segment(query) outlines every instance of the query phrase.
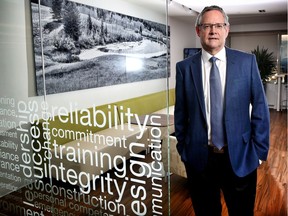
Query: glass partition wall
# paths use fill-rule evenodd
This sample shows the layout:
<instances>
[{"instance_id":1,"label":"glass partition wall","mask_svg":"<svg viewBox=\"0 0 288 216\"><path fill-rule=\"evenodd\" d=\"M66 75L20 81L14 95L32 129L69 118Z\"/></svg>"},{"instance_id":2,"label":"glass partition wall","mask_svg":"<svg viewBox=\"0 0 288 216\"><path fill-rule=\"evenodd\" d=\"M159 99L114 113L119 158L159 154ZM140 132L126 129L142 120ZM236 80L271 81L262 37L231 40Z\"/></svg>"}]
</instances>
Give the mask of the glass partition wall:
<instances>
[{"instance_id":1,"label":"glass partition wall","mask_svg":"<svg viewBox=\"0 0 288 216\"><path fill-rule=\"evenodd\" d=\"M0 63L1 69L0 122L0 212L5 215L169 215L169 168L168 142L163 142L173 131L173 112L174 94L167 84L170 75L169 68L169 30L167 24L166 2L158 9L136 5L133 1L125 0L92 1L88 0L15 0L0 2Z\"/></svg>"}]
</instances>

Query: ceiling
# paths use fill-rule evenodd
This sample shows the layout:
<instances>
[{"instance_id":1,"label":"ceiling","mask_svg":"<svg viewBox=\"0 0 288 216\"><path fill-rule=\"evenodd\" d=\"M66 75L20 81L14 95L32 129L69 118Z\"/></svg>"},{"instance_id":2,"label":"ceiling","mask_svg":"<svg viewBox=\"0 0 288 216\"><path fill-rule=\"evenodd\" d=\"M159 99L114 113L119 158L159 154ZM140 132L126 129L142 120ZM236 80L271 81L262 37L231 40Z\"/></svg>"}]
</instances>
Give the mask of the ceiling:
<instances>
[{"instance_id":1,"label":"ceiling","mask_svg":"<svg viewBox=\"0 0 288 216\"><path fill-rule=\"evenodd\" d=\"M201 0L196 1L190 0L167 0L168 4L168 16L175 17L181 20L189 22L189 21L194 22L195 18L200 11L206 6L213 5L217 5L223 8L229 16L231 24L235 24L256 23L287 22L287 0L236 0L232 1L222 0ZM160 12L165 13L166 4L166 0L126 0L144 7L144 6ZM259 12L259 10L263 10L266 12Z\"/></svg>"}]
</instances>

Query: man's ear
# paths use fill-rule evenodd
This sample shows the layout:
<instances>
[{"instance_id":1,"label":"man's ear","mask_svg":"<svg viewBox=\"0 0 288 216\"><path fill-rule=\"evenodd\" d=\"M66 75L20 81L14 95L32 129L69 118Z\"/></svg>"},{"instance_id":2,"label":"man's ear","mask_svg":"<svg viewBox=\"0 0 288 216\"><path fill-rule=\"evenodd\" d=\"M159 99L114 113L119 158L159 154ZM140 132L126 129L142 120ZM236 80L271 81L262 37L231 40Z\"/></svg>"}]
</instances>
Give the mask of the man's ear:
<instances>
[{"instance_id":1,"label":"man's ear","mask_svg":"<svg viewBox=\"0 0 288 216\"><path fill-rule=\"evenodd\" d=\"M196 26L196 32L199 37L201 36L199 36L200 34L200 30L199 26Z\"/></svg>"},{"instance_id":2,"label":"man's ear","mask_svg":"<svg viewBox=\"0 0 288 216\"><path fill-rule=\"evenodd\" d=\"M228 37L230 30L230 26L227 26L226 29L226 39Z\"/></svg>"}]
</instances>

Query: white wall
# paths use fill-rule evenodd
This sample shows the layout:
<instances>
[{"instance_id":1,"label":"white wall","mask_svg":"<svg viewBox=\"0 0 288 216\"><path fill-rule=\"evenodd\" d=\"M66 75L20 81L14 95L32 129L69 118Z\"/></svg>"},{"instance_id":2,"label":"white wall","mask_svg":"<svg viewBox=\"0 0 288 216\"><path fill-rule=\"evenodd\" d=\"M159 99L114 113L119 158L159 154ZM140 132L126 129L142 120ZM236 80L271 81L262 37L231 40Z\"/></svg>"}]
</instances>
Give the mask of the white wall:
<instances>
[{"instance_id":1,"label":"white wall","mask_svg":"<svg viewBox=\"0 0 288 216\"><path fill-rule=\"evenodd\" d=\"M0 92L1 96L9 96L11 95L20 97L25 91L27 96L28 87L27 66L26 40L25 29L25 18L24 1L17 1L1 1L0 6L0 69L1 67ZM17 90L20 92L16 95Z\"/></svg>"},{"instance_id":2,"label":"white wall","mask_svg":"<svg viewBox=\"0 0 288 216\"><path fill-rule=\"evenodd\" d=\"M259 23L243 24L231 25L230 28L230 32L236 33L237 32L251 32L268 31L272 31L287 30L287 20L283 20L283 22L273 23Z\"/></svg>"},{"instance_id":3,"label":"white wall","mask_svg":"<svg viewBox=\"0 0 288 216\"><path fill-rule=\"evenodd\" d=\"M254 24L236 25L232 25L230 29L230 44L231 48L239 49L244 51L249 52L254 49L259 45L260 48L264 47L269 49L269 51L274 53L276 58L279 50L279 45L278 36L279 32L283 31L287 31L287 20L282 22L276 23Z\"/></svg>"},{"instance_id":4,"label":"white wall","mask_svg":"<svg viewBox=\"0 0 288 216\"><path fill-rule=\"evenodd\" d=\"M278 40L278 36L277 32L273 33L267 32L262 32L261 34L259 33L231 34L231 39L230 45L232 48L241 50L247 52L251 53L251 51L257 48L258 45L261 50L262 47L267 48L269 52L273 52L275 58L277 57L278 49L279 51Z\"/></svg>"},{"instance_id":5,"label":"white wall","mask_svg":"<svg viewBox=\"0 0 288 216\"><path fill-rule=\"evenodd\" d=\"M184 48L189 48L200 47L200 45L197 45L197 40L198 36L196 36L195 32L194 21L188 22L183 21L176 18L171 18L170 16L168 23L170 27L170 35L171 39L170 43L171 63L171 76L169 80L169 87L174 89L175 85L175 66L177 62L183 60L183 52Z\"/></svg>"}]
</instances>

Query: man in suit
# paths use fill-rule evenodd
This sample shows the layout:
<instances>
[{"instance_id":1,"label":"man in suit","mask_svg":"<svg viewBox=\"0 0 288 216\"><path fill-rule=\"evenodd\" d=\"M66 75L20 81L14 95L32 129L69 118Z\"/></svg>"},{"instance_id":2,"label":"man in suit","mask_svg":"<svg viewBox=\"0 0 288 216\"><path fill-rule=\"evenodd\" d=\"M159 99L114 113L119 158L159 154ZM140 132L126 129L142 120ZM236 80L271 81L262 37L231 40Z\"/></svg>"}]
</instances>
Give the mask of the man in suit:
<instances>
[{"instance_id":1,"label":"man in suit","mask_svg":"<svg viewBox=\"0 0 288 216\"><path fill-rule=\"evenodd\" d=\"M202 47L200 52L176 64L176 83L175 124L175 134L178 142L177 149L185 165L193 207L197 216L220 216L222 207L220 199L220 191L223 192L230 216L248 216L253 215L257 180L257 167L267 159L269 144L269 111L256 60L254 55L231 49L224 45L229 32L229 20L223 9L217 6L210 6L204 8L197 18L196 23L196 31L200 39ZM218 71L217 85L210 77L210 73L214 75L214 71ZM215 57L216 65L210 61L210 57Z\"/></svg>"}]
</instances>

